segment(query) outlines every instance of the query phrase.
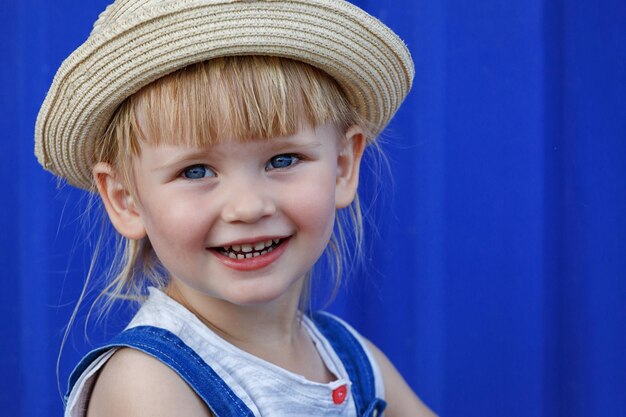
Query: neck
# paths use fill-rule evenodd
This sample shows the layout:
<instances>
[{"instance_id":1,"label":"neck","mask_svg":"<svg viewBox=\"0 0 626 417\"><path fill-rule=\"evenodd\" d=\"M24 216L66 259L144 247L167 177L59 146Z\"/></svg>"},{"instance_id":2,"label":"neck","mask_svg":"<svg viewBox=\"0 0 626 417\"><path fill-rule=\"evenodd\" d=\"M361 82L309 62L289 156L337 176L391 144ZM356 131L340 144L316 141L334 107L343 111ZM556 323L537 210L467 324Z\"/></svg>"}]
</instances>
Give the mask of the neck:
<instances>
[{"instance_id":1,"label":"neck","mask_svg":"<svg viewBox=\"0 0 626 417\"><path fill-rule=\"evenodd\" d=\"M201 321L216 333L229 342L247 351L261 349L265 346L270 349L275 345L286 346L293 345L297 340L300 330L300 313L298 309L301 286L294 285L292 290L279 299L261 305L243 306L230 303L186 288L172 281L166 289L166 293L193 313Z\"/></svg>"},{"instance_id":2,"label":"neck","mask_svg":"<svg viewBox=\"0 0 626 417\"><path fill-rule=\"evenodd\" d=\"M306 330L301 325L301 314L298 309L302 283L296 285L281 298L261 305L247 306L237 305L199 293L186 287L182 287L173 283L166 290L168 295L183 305L194 314L208 327L228 342L251 354L313 381L324 383L330 382L336 378L325 366Z\"/></svg>"}]
</instances>

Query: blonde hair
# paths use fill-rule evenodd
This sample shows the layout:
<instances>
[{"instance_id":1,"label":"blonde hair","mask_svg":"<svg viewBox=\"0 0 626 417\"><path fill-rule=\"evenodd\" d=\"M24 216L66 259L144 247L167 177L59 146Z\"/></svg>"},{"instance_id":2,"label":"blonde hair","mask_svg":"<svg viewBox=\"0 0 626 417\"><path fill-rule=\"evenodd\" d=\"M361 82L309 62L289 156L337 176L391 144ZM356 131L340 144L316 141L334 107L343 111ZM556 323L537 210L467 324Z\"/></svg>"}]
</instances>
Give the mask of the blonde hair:
<instances>
[{"instance_id":1,"label":"blonde hair","mask_svg":"<svg viewBox=\"0 0 626 417\"><path fill-rule=\"evenodd\" d=\"M132 159L140 154L140 140L153 145L164 144L184 144L194 146L218 143L228 137L244 141L294 134L305 125L314 126L324 123L333 123L342 134L352 125L359 125L368 133L368 125L349 103L337 82L322 71L303 63L283 58L263 56L237 56L210 60L189 66L162 78L145 87L122 103L115 113L107 130L96 146L94 160L110 163L121 175L132 191ZM105 311L118 299L142 301L147 286L164 287L167 283L167 277L147 238L135 241L117 235L115 265L108 271L112 278L96 300L104 301ZM335 279L331 299L335 297L347 258L360 258L362 237L362 219L358 195L353 204L339 213L327 252L334 262L329 262ZM309 292L307 284L301 300L301 308L305 309L308 305ZM351 229L352 239L347 238L346 227Z\"/></svg>"}]
</instances>

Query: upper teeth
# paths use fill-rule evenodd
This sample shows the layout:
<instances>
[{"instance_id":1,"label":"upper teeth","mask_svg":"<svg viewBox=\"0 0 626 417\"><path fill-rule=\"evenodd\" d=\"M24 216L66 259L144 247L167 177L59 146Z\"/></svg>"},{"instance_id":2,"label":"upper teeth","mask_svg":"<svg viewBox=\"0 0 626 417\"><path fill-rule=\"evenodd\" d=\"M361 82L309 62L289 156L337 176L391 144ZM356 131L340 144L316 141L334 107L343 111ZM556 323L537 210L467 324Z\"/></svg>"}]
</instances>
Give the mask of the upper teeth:
<instances>
[{"instance_id":1,"label":"upper teeth","mask_svg":"<svg viewBox=\"0 0 626 417\"><path fill-rule=\"evenodd\" d=\"M235 245L222 247L226 251L230 251L248 253L255 251L261 251L267 248L269 248L274 244L278 244L280 241L280 239L269 239L271 240L257 242L248 244Z\"/></svg>"}]
</instances>

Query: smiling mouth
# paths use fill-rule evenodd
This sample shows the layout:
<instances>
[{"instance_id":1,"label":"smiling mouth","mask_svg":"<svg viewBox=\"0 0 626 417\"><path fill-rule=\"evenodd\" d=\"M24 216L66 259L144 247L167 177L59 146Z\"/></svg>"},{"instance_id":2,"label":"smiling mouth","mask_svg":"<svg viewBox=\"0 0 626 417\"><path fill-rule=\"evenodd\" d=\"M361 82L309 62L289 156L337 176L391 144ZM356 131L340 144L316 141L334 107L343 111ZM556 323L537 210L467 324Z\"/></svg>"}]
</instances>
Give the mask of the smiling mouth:
<instances>
[{"instance_id":1,"label":"smiling mouth","mask_svg":"<svg viewBox=\"0 0 626 417\"><path fill-rule=\"evenodd\" d=\"M282 238L283 239L272 239L246 244L228 246L212 248L221 254L230 258L239 260L244 259L253 258L265 255L278 247L286 239Z\"/></svg>"}]
</instances>

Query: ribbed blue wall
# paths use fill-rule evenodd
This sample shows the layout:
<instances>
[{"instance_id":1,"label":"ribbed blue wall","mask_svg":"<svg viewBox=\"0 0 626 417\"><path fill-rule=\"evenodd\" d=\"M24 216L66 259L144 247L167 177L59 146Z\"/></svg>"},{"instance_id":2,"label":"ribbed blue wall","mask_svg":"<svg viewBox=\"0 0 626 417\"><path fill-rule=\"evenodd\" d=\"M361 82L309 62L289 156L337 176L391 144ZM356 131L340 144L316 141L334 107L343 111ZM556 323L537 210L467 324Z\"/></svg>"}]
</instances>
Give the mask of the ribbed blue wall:
<instances>
[{"instance_id":1,"label":"ribbed blue wall","mask_svg":"<svg viewBox=\"0 0 626 417\"><path fill-rule=\"evenodd\" d=\"M626 133L626 4L622 1L459 1L372 0L354 2L385 21L403 37L414 55L417 73L413 91L384 136L393 174L373 209L379 230L368 229L371 265L347 280L347 289L332 306L386 352L425 402L443 416L581 417L586 416L626 416ZM86 196L68 187L57 189L55 180L37 166L33 153L33 127L38 109L59 63L84 40L106 0L22 0L0 4L0 44L2 52L0 107L0 178L2 185L0 209L0 263L4 284L0 296L0 414L8 416L58 416L62 408L56 384L56 360L61 337L89 264L90 247L85 241L81 212ZM73 332L59 366L62 388L72 366L89 347L79 324ZM128 315L122 311L106 328L91 326L92 343L98 343L121 326ZM364 195L371 195L373 177L363 176Z\"/></svg>"}]
</instances>

